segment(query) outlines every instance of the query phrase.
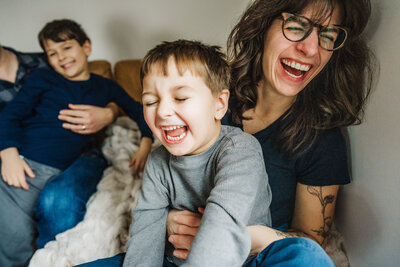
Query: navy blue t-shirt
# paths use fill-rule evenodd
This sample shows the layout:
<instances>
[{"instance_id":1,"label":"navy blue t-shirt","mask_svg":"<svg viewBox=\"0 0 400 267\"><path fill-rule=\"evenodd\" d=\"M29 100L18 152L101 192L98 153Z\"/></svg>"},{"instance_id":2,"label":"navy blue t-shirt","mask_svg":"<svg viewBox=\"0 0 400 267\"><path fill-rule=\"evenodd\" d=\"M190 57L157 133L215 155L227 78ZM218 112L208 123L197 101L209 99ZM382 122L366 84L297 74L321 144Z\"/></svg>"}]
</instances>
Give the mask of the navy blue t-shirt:
<instances>
[{"instance_id":1,"label":"navy blue t-shirt","mask_svg":"<svg viewBox=\"0 0 400 267\"><path fill-rule=\"evenodd\" d=\"M314 186L342 185L350 182L350 177L348 167L346 143L341 131L337 128L320 131L315 141L307 152L297 157L292 158L279 152L278 148L275 144L274 137L277 133L279 124L284 116L280 118L266 128L254 134L256 138L260 143L262 147L265 164L272 193L272 201L270 207L273 227L282 230L286 230L290 225L293 217L297 183ZM243 129L243 125L236 125L231 122L229 115L224 118L223 123L238 126Z\"/></svg>"},{"instance_id":2,"label":"navy blue t-shirt","mask_svg":"<svg viewBox=\"0 0 400 267\"><path fill-rule=\"evenodd\" d=\"M78 104L84 104L104 107L110 102L115 102L125 111L130 118L136 121L143 136L152 138L152 134L145 121L141 104L135 101L119 86L114 82L92 73L88 81L70 81L51 69L38 69L31 74L16 97L10 102L5 107L0 113L0 150L10 147L16 147L21 155L41 163L64 170L72 161L80 155L90 140L92 135L83 135L75 133L62 127L63 121L57 119L60 109L67 109L69 103Z\"/></svg>"}]
</instances>

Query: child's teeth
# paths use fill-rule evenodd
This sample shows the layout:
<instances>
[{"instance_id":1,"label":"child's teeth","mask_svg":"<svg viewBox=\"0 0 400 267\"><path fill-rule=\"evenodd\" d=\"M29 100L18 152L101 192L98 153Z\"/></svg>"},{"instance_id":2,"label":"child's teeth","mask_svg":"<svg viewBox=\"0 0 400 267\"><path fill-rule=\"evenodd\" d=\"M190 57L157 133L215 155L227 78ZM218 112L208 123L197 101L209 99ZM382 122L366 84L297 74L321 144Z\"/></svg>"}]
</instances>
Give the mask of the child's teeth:
<instances>
[{"instance_id":1,"label":"child's teeth","mask_svg":"<svg viewBox=\"0 0 400 267\"><path fill-rule=\"evenodd\" d=\"M167 136L168 141L169 140L176 141L182 140L181 139L186 136L186 132L182 133L180 136L176 137L172 137L168 135Z\"/></svg>"}]
</instances>

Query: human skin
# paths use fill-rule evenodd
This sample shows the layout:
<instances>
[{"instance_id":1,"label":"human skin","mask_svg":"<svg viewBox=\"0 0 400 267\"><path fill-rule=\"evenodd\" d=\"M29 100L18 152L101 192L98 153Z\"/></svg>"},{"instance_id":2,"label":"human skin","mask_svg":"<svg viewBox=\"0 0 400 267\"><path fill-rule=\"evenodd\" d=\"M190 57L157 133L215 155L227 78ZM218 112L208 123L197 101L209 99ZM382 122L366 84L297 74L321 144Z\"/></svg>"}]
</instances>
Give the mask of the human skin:
<instances>
[{"instance_id":1,"label":"human skin","mask_svg":"<svg viewBox=\"0 0 400 267\"><path fill-rule=\"evenodd\" d=\"M251 119L243 121L243 131L253 134L267 127L282 115L294 102L298 94L326 65L329 61L333 52L325 50L318 45L318 32L315 27L312 32L305 40L298 42L291 42L284 37L281 30L282 20L276 19L266 34L262 64L264 75L257 88L258 96L256 107L246 111L243 115ZM252 254L257 254L274 241L287 237L296 236L308 237L318 242L324 247L326 243L326 236L318 234L313 230L323 228L328 231L324 223L326 218L333 218L339 185L323 186L308 186L298 182L296 194L294 213L290 229L284 233L264 226L249 226L248 230L252 239ZM169 240L175 247L174 256L185 259L196 234L196 229L201 222L201 214L184 211L171 211L168 217L168 228ZM296 78L285 71L283 60L298 63L307 67L308 71L304 72L302 76ZM325 21L322 25L335 24L340 24L340 9L335 8L331 18ZM324 213L320 213L323 205L319 200L327 197L333 200L330 204L324 207ZM305 9L300 15L310 18L313 10L312 7Z\"/></svg>"}]
</instances>

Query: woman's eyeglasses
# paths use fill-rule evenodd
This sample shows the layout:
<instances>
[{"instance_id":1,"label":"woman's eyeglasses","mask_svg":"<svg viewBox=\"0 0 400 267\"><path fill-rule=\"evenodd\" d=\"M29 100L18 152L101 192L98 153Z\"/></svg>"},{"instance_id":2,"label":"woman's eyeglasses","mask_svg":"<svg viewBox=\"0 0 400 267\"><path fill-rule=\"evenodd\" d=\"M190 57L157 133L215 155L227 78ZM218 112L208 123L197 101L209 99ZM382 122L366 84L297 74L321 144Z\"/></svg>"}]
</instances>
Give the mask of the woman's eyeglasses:
<instances>
[{"instance_id":1,"label":"woman's eyeglasses","mask_svg":"<svg viewBox=\"0 0 400 267\"><path fill-rule=\"evenodd\" d=\"M324 49L329 51L333 51L341 48L345 42L347 38L347 31L342 27L336 25L332 25L325 27L321 25L315 23L303 16L293 14L284 12L282 14L283 23L282 21L282 32L286 39L290 41L297 42L301 41L307 38L313 30L314 26L318 28L318 35L319 45Z\"/></svg>"}]
</instances>

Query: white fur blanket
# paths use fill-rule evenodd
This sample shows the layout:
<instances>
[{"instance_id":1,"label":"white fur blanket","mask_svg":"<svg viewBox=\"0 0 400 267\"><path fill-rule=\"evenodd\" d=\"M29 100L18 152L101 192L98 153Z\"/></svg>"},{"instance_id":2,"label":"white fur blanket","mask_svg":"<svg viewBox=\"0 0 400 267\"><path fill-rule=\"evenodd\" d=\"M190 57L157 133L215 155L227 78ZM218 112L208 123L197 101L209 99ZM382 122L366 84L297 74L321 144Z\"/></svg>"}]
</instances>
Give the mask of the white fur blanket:
<instances>
[{"instance_id":1,"label":"white fur blanket","mask_svg":"<svg viewBox=\"0 0 400 267\"><path fill-rule=\"evenodd\" d=\"M103 148L103 152L110 165L105 171L102 179L98 185L97 191L90 199L87 205L87 211L83 221L73 228L56 236L56 240L50 242L42 249L36 251L31 260L29 267L68 267L106 257L112 256L121 252L125 251L125 245L128 240L131 220L131 211L135 207L139 190L140 190L142 174L132 177L131 170L128 166L133 153L137 150L139 142L139 133L137 125L127 117L121 117L105 131L107 135ZM333 259L337 266L349 266L346 255L343 251L343 237L333 228L333 237L327 247L327 252ZM160 145L156 141L153 147Z\"/></svg>"}]
</instances>

